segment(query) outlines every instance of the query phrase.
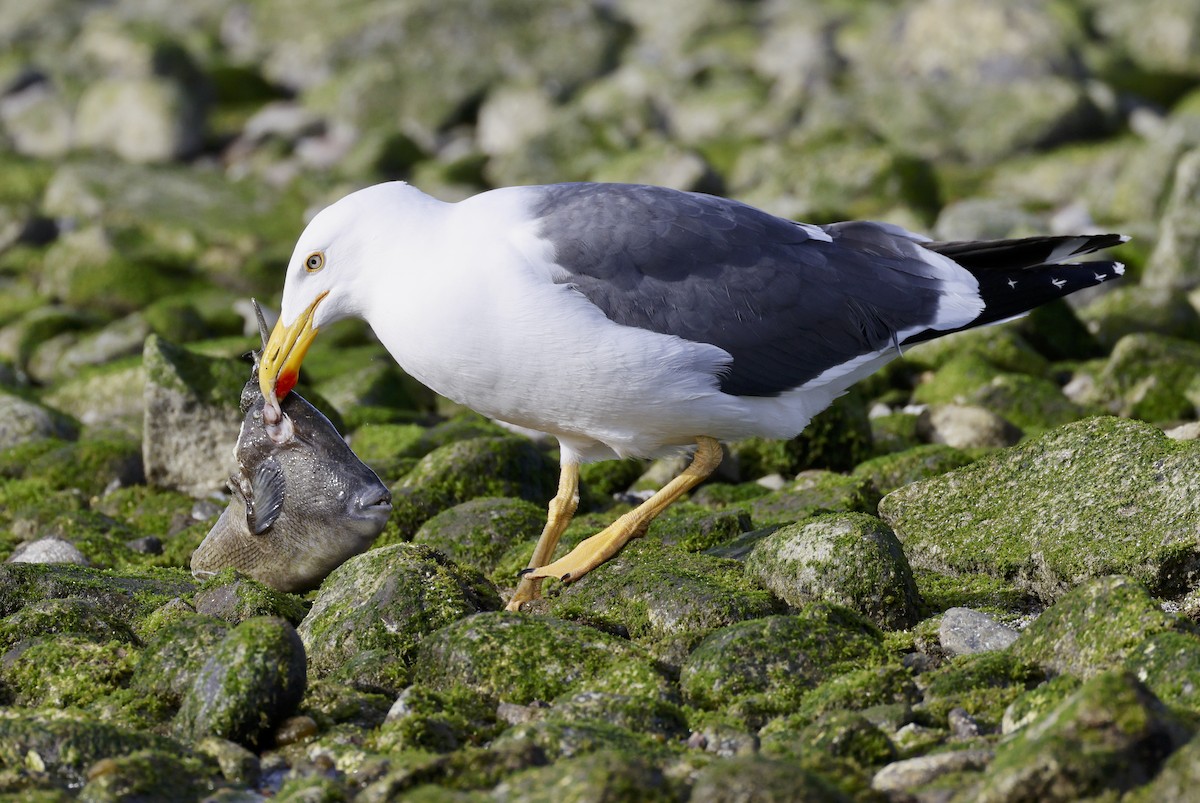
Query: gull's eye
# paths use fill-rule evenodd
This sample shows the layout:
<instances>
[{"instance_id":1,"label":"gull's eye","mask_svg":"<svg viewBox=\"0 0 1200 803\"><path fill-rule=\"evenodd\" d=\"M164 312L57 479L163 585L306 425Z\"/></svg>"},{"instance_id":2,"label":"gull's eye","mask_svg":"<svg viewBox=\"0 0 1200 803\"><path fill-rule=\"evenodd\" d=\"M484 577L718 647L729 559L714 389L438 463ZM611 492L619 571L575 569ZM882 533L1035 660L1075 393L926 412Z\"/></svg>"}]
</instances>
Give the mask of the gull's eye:
<instances>
[{"instance_id":1,"label":"gull's eye","mask_svg":"<svg viewBox=\"0 0 1200 803\"><path fill-rule=\"evenodd\" d=\"M310 274L317 271L324 267L325 261L323 253L319 252L314 252L308 256L305 262L305 268Z\"/></svg>"}]
</instances>

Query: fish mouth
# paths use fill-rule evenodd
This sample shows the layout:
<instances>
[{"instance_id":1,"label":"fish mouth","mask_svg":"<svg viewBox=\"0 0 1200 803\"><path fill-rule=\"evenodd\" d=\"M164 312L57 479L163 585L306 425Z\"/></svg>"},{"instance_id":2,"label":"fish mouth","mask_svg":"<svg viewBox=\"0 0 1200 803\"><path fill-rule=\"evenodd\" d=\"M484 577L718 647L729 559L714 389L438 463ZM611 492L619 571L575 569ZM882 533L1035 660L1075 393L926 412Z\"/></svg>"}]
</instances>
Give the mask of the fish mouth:
<instances>
[{"instance_id":1,"label":"fish mouth","mask_svg":"<svg viewBox=\"0 0 1200 803\"><path fill-rule=\"evenodd\" d=\"M330 293L326 290L316 297L312 303L289 325L284 325L281 319L277 322L263 351L259 366L259 378L260 388L269 405L286 396L296 384L300 366L318 331L312 324L316 308Z\"/></svg>"},{"instance_id":2,"label":"fish mouth","mask_svg":"<svg viewBox=\"0 0 1200 803\"><path fill-rule=\"evenodd\" d=\"M392 509L391 494L386 488L379 493L361 498L356 501L354 513L357 517L367 520L377 520L385 522L390 516Z\"/></svg>"}]
</instances>

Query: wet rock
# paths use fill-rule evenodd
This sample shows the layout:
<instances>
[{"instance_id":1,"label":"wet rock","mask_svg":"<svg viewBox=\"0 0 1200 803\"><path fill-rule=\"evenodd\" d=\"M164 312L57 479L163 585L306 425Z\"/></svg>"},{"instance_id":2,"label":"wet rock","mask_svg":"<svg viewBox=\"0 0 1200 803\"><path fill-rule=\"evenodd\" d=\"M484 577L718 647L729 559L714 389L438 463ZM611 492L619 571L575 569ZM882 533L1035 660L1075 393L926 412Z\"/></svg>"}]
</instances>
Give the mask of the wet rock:
<instances>
[{"instance_id":1,"label":"wet rock","mask_svg":"<svg viewBox=\"0 0 1200 803\"><path fill-rule=\"evenodd\" d=\"M66 416L52 409L12 394L0 392L0 451L25 443L37 440L52 438L71 440L78 436L78 426Z\"/></svg>"},{"instance_id":2,"label":"wet rock","mask_svg":"<svg viewBox=\"0 0 1200 803\"><path fill-rule=\"evenodd\" d=\"M643 650L626 641L585 626L552 618L506 613L482 613L456 621L421 641L414 673L437 688L460 684L502 701L524 703L534 700L551 700L571 691L605 691L644 697L669 698L667 681Z\"/></svg>"},{"instance_id":3,"label":"wet rock","mask_svg":"<svg viewBox=\"0 0 1200 803\"><path fill-rule=\"evenodd\" d=\"M527 439L509 436L474 438L450 443L429 453L392 489L393 513L388 527L375 543L380 546L411 538L423 523L439 512L478 497L517 497L542 506L554 496L557 486L557 466Z\"/></svg>"},{"instance_id":4,"label":"wet rock","mask_svg":"<svg viewBox=\"0 0 1200 803\"><path fill-rule=\"evenodd\" d=\"M7 560L11 563L49 564L72 564L87 567L90 563L84 554L73 544L68 541L55 537L48 537L33 541L22 543L13 552Z\"/></svg>"},{"instance_id":5,"label":"wet rock","mask_svg":"<svg viewBox=\"0 0 1200 803\"><path fill-rule=\"evenodd\" d=\"M110 151L128 162L154 163L171 161L195 153L203 140L203 108L195 94L177 82L154 77L104 78L91 84L81 97L75 120L76 141L80 146Z\"/></svg>"},{"instance_id":6,"label":"wet rock","mask_svg":"<svg viewBox=\"0 0 1200 803\"><path fill-rule=\"evenodd\" d=\"M1133 790L1124 799L1133 803L1186 803L1194 797L1197 786L1200 782L1200 736L1196 736L1177 750L1166 760L1157 776L1148 784Z\"/></svg>"},{"instance_id":7,"label":"wet rock","mask_svg":"<svg viewBox=\"0 0 1200 803\"><path fill-rule=\"evenodd\" d=\"M31 603L0 621L0 650L6 651L26 639L63 634L77 636L99 643L114 641L135 644L139 641L131 631L128 624L93 601L79 598L47 599Z\"/></svg>"},{"instance_id":8,"label":"wet rock","mask_svg":"<svg viewBox=\"0 0 1200 803\"><path fill-rule=\"evenodd\" d=\"M1039 434L1044 431L1083 418L1087 412L1082 406L1070 401L1057 384L1046 379L1020 374L1006 374L993 377L990 382L976 389L967 399L970 403L996 414L1027 435Z\"/></svg>"},{"instance_id":9,"label":"wet rock","mask_svg":"<svg viewBox=\"0 0 1200 803\"><path fill-rule=\"evenodd\" d=\"M492 799L505 802L528 801L532 803L552 803L563 799L564 790L568 790L571 798L581 800L637 800L652 803L674 801L678 799L677 791L661 770L643 757L610 750L603 750L556 762L550 766L532 769L514 776L495 789Z\"/></svg>"},{"instance_id":10,"label":"wet rock","mask_svg":"<svg viewBox=\"0 0 1200 803\"><path fill-rule=\"evenodd\" d=\"M74 417L86 427L118 431L141 438L145 412L145 375L140 358L128 361L119 361L92 368L83 369L75 376L57 383L43 398L46 402Z\"/></svg>"},{"instance_id":11,"label":"wet rock","mask_svg":"<svg viewBox=\"0 0 1200 803\"><path fill-rule=\"evenodd\" d=\"M229 625L211 617L187 611L146 638L145 647L135 668L131 682L132 688L161 700L177 708L189 692L207 661L231 629Z\"/></svg>"},{"instance_id":12,"label":"wet rock","mask_svg":"<svg viewBox=\"0 0 1200 803\"><path fill-rule=\"evenodd\" d=\"M39 566L24 564L1 564L0 569L0 615L7 616L25 607L48 599L75 598L93 601L109 614L136 621L165 603L194 591L193 583L178 572L148 570L129 576L69 565Z\"/></svg>"},{"instance_id":13,"label":"wet rock","mask_svg":"<svg viewBox=\"0 0 1200 803\"><path fill-rule=\"evenodd\" d=\"M1200 194L1200 148L1183 155L1177 164L1170 198L1164 211L1159 236L1143 277L1143 285L1150 287L1166 287L1182 290L1188 290L1200 285L1200 271L1195 267L1200 261L1200 206L1196 203Z\"/></svg>"},{"instance_id":14,"label":"wet rock","mask_svg":"<svg viewBox=\"0 0 1200 803\"><path fill-rule=\"evenodd\" d=\"M245 367L236 362L200 356L152 335L146 340L144 358L146 377L143 451L147 482L200 496L222 488L235 469L231 446L236 441L242 417L238 406L242 387L245 383Z\"/></svg>"},{"instance_id":15,"label":"wet rock","mask_svg":"<svg viewBox=\"0 0 1200 803\"><path fill-rule=\"evenodd\" d=\"M1171 287L1130 285L1116 287L1078 312L1079 317L1093 336L1104 346L1112 348L1124 337L1140 333L1149 333L1191 340L1200 340L1200 316L1188 301L1185 294Z\"/></svg>"},{"instance_id":16,"label":"wet rock","mask_svg":"<svg viewBox=\"0 0 1200 803\"><path fill-rule=\"evenodd\" d=\"M293 712L303 696L306 680L304 645L290 624L278 618L260 617L245 621L227 634L217 646L198 674L183 700L177 720L179 731L194 741L206 736L217 736L251 747L258 746L272 731L276 725Z\"/></svg>"},{"instance_id":17,"label":"wet rock","mask_svg":"<svg viewBox=\"0 0 1200 803\"><path fill-rule=\"evenodd\" d=\"M1200 511L1190 487L1200 465L1200 453L1192 443L1170 441L1158 429L1142 423L1109 418L1092 418L1059 428L1017 447L988 456L950 474L913 484L892 493L880 503L880 516L892 526L914 568L949 574L985 573L1014 583L1046 600L1054 600L1068 588L1087 578L1122 572L1149 584L1154 593L1169 596L1189 589L1200 562L1192 536ZM1098 551L1090 546L1101 532L1110 549Z\"/></svg>"},{"instance_id":18,"label":"wet rock","mask_svg":"<svg viewBox=\"0 0 1200 803\"><path fill-rule=\"evenodd\" d=\"M734 539L752 528L750 516L741 510L713 510L697 505L685 503L674 504L652 521L646 533L647 541L689 552L701 552Z\"/></svg>"},{"instance_id":19,"label":"wet rock","mask_svg":"<svg viewBox=\"0 0 1200 803\"><path fill-rule=\"evenodd\" d=\"M880 769L873 778L871 785L874 790L885 793L909 792L929 784L946 775L984 769L993 757L993 751L988 749L969 749L917 757L894 762Z\"/></svg>"},{"instance_id":20,"label":"wet rock","mask_svg":"<svg viewBox=\"0 0 1200 803\"><path fill-rule=\"evenodd\" d=\"M254 580L233 572L223 572L205 582L194 598L194 605L197 612L235 625L247 619L259 616L276 616L286 620L294 626L299 625L308 613L308 608L297 596L281 592Z\"/></svg>"},{"instance_id":21,"label":"wet rock","mask_svg":"<svg viewBox=\"0 0 1200 803\"><path fill-rule=\"evenodd\" d=\"M699 772L692 788L691 803L732 803L743 800L790 801L797 803L840 803L851 799L829 781L817 774L797 768L794 762L752 755L727 759L713 763Z\"/></svg>"},{"instance_id":22,"label":"wet rock","mask_svg":"<svg viewBox=\"0 0 1200 803\"><path fill-rule=\"evenodd\" d=\"M819 470L806 470L797 475L794 482L774 492L739 503L738 507L749 512L755 525L788 524L802 520L820 511L873 512L879 498L869 479Z\"/></svg>"},{"instance_id":23,"label":"wet rock","mask_svg":"<svg viewBox=\"0 0 1200 803\"><path fill-rule=\"evenodd\" d=\"M1080 133L1096 120L1074 53L1083 33L1070 20L1058 17L1038 3L1025 2L1000 8L978 0L927 0L881 16L849 55L861 108L879 135L926 156L954 156L980 162L991 162L1019 151L1064 140L1071 132ZM950 34L943 22L948 18L970 21Z\"/></svg>"},{"instance_id":24,"label":"wet rock","mask_svg":"<svg viewBox=\"0 0 1200 803\"><path fill-rule=\"evenodd\" d=\"M408 665L421 641L437 630L480 610L496 610L502 605L493 587L478 573L459 567L428 546L400 544L368 551L347 561L325 580L309 612L299 628L313 672L318 675L334 674L384 688L398 689L407 684Z\"/></svg>"},{"instance_id":25,"label":"wet rock","mask_svg":"<svg viewBox=\"0 0 1200 803\"><path fill-rule=\"evenodd\" d=\"M780 608L772 597L743 575L742 567L734 561L686 553L641 540L628 545L616 556L578 581L567 586L551 605L551 612L565 619L576 619L644 642L655 651L667 640L678 639L683 644L692 645L712 630L735 622L775 613Z\"/></svg>"},{"instance_id":26,"label":"wet rock","mask_svg":"<svg viewBox=\"0 0 1200 803\"><path fill-rule=\"evenodd\" d=\"M1005 649L1018 637L1019 631L1001 624L987 614L967 608L957 607L945 611L942 615L938 633L940 645L949 656L963 655Z\"/></svg>"},{"instance_id":27,"label":"wet rock","mask_svg":"<svg viewBox=\"0 0 1200 803\"><path fill-rule=\"evenodd\" d=\"M1200 712L1200 638L1190 632L1167 631L1151 635L1132 650L1124 665L1126 669L1134 673L1142 683L1164 703L1176 711Z\"/></svg>"},{"instance_id":28,"label":"wet rock","mask_svg":"<svg viewBox=\"0 0 1200 803\"><path fill-rule=\"evenodd\" d=\"M433 690L423 685L415 684L406 688L396 699L374 741L376 749L389 752L405 749L418 749L441 753L448 753L470 744L478 745L488 741L500 732L502 727L497 716L497 708L492 701L477 692L457 686L450 687L443 692Z\"/></svg>"},{"instance_id":29,"label":"wet rock","mask_svg":"<svg viewBox=\"0 0 1200 803\"><path fill-rule=\"evenodd\" d=\"M565 695L554 701L552 709L547 714L547 719L565 722L599 721L620 727L638 734L649 734L667 739L678 738L688 733L684 713L680 707L668 701L634 696L613 692L584 691Z\"/></svg>"},{"instance_id":30,"label":"wet rock","mask_svg":"<svg viewBox=\"0 0 1200 803\"><path fill-rule=\"evenodd\" d=\"M833 514L812 519L777 530L756 545L746 562L746 571L783 600L796 608L817 600L848 606L885 629L911 628L918 621L920 600L907 560L894 534L879 519L863 514Z\"/></svg>"},{"instance_id":31,"label":"wet rock","mask_svg":"<svg viewBox=\"0 0 1200 803\"><path fill-rule=\"evenodd\" d=\"M1148 333L1129 334L1117 342L1108 359L1090 387L1085 387L1080 395L1083 402L1099 405L1113 413L1155 422L1171 423L1193 417L1200 408L1200 371L1197 367L1200 356L1200 343Z\"/></svg>"},{"instance_id":32,"label":"wet rock","mask_svg":"<svg viewBox=\"0 0 1200 803\"><path fill-rule=\"evenodd\" d=\"M183 749L170 739L144 732L137 732L112 723L99 721L78 711L28 712L9 709L0 713L0 743L5 747L0 752L0 765L12 772L31 770L43 774L50 781L64 786L78 788L86 782L88 771L96 761L129 755L142 750L163 750L178 755Z\"/></svg>"},{"instance_id":33,"label":"wet rock","mask_svg":"<svg viewBox=\"0 0 1200 803\"><path fill-rule=\"evenodd\" d=\"M1056 673L1067 673L1084 679L1119 665L1148 637L1182 627L1182 622L1163 612L1150 596L1144 586L1126 577L1114 576L1090 580L1065 594L1026 628L1010 648L1013 654Z\"/></svg>"},{"instance_id":34,"label":"wet rock","mask_svg":"<svg viewBox=\"0 0 1200 803\"><path fill-rule=\"evenodd\" d=\"M998 731L1008 706L1025 692L1046 679L1046 673L1031 662L1002 651L994 651L959 657L936 669L922 675L923 701L914 709L921 713L924 722L948 729L954 711L956 718L970 717L982 731L990 733Z\"/></svg>"},{"instance_id":35,"label":"wet rock","mask_svg":"<svg viewBox=\"0 0 1200 803\"><path fill-rule=\"evenodd\" d=\"M980 407L950 404L927 408L917 419L918 432L927 442L948 445L958 448L1000 448L1013 445L1020 441L1023 434L1020 429L993 412Z\"/></svg>"},{"instance_id":36,"label":"wet rock","mask_svg":"<svg viewBox=\"0 0 1200 803\"><path fill-rule=\"evenodd\" d=\"M520 499L497 497L485 497L468 501L442 512L425 522L413 537L413 542L429 545L459 563L486 573L493 571L506 551L513 546L539 534L545 522L546 512L544 508Z\"/></svg>"},{"instance_id":37,"label":"wet rock","mask_svg":"<svg viewBox=\"0 0 1200 803\"><path fill-rule=\"evenodd\" d=\"M954 447L940 444L926 444L893 454L884 455L859 463L852 475L867 480L876 494L881 496L897 489L915 482L947 473L970 463L973 459L968 454Z\"/></svg>"},{"instance_id":38,"label":"wet rock","mask_svg":"<svg viewBox=\"0 0 1200 803\"><path fill-rule=\"evenodd\" d=\"M1108 672L1095 676L1049 714L997 746L995 758L985 773L974 799L981 801L1028 799L1067 801L1094 795L1124 791L1151 781L1169 754L1187 741L1190 732L1132 674Z\"/></svg>"},{"instance_id":39,"label":"wet rock","mask_svg":"<svg viewBox=\"0 0 1200 803\"><path fill-rule=\"evenodd\" d=\"M210 758L216 762L224 779L231 784L253 788L258 786L260 778L260 762L258 756L237 743L214 737L209 737L197 742L194 748L197 753Z\"/></svg>"},{"instance_id":40,"label":"wet rock","mask_svg":"<svg viewBox=\"0 0 1200 803\"><path fill-rule=\"evenodd\" d=\"M709 635L690 655L680 671L680 686L686 701L698 707L739 712L750 724L761 724L764 718L793 711L807 692L826 680L852 667L883 663L882 637L873 625L848 609L824 603L811 603L797 615L767 617L729 625Z\"/></svg>"},{"instance_id":41,"label":"wet rock","mask_svg":"<svg viewBox=\"0 0 1200 803\"><path fill-rule=\"evenodd\" d=\"M136 659L136 649L128 643L113 641L98 643L85 636L48 634L22 641L4 655L0 671L0 677L14 705L32 708L42 707L55 708L73 707L90 708L125 685Z\"/></svg>"},{"instance_id":42,"label":"wet rock","mask_svg":"<svg viewBox=\"0 0 1200 803\"><path fill-rule=\"evenodd\" d=\"M165 750L141 750L124 756L100 759L88 768L86 785L80 790L79 798L86 801L118 801L151 797L163 799L185 800L196 799L210 788L216 768L209 762L179 755Z\"/></svg>"}]
</instances>

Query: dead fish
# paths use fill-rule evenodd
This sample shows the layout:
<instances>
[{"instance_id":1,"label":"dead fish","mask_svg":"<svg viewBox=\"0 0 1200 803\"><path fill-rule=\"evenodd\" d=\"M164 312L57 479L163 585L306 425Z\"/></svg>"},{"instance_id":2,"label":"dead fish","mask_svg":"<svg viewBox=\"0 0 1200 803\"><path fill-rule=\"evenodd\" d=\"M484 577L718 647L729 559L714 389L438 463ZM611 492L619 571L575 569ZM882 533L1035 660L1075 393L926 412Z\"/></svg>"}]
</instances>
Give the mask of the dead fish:
<instances>
[{"instance_id":1,"label":"dead fish","mask_svg":"<svg viewBox=\"0 0 1200 803\"><path fill-rule=\"evenodd\" d=\"M278 415L264 420L266 403L257 377L259 352L255 352L253 375L241 392L242 425L234 451L239 471L230 478L231 501L191 558L191 571L198 578L206 578L230 566L278 590L292 592L313 589L334 569L350 557L366 550L385 526L391 511L391 494L375 473L359 460L330 421L299 394L290 392L278 406ZM267 332L261 311L255 303L265 346Z\"/></svg>"}]
</instances>

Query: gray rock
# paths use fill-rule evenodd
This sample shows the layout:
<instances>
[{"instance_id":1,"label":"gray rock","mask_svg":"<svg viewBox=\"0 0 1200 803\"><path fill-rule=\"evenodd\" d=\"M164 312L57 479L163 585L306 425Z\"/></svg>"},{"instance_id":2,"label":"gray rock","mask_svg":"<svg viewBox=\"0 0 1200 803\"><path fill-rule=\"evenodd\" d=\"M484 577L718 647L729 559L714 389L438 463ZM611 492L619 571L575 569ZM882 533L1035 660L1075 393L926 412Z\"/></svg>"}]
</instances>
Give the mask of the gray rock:
<instances>
[{"instance_id":1,"label":"gray rock","mask_svg":"<svg viewBox=\"0 0 1200 803\"><path fill-rule=\"evenodd\" d=\"M1091 377L1090 383L1084 378L1077 387L1080 401L1100 407L1116 414L1169 424L1191 418L1200 407L1200 345L1192 341L1145 332L1127 335L1118 341L1099 373Z\"/></svg>"},{"instance_id":2,"label":"gray rock","mask_svg":"<svg viewBox=\"0 0 1200 803\"><path fill-rule=\"evenodd\" d=\"M968 608L956 607L943 612L939 627L939 642L947 654L953 656L1005 649L1018 637L1019 631L999 623L986 614Z\"/></svg>"},{"instance_id":3,"label":"gray rock","mask_svg":"<svg viewBox=\"0 0 1200 803\"><path fill-rule=\"evenodd\" d=\"M204 126L202 105L191 90L178 82L156 77L103 78L88 87L80 99L76 115L76 138L78 146L109 151L127 161L137 163L158 163L172 161L192 154L201 146Z\"/></svg>"},{"instance_id":4,"label":"gray rock","mask_svg":"<svg viewBox=\"0 0 1200 803\"><path fill-rule=\"evenodd\" d=\"M206 663L231 629L229 625L211 617L185 610L145 639L145 646L135 667L130 688L164 701L178 707L189 693Z\"/></svg>"},{"instance_id":5,"label":"gray rock","mask_svg":"<svg viewBox=\"0 0 1200 803\"><path fill-rule=\"evenodd\" d=\"M1046 233L1046 222L1013 201L989 198L969 198L948 204L942 209L934 226L933 236L942 240L999 239L1031 236Z\"/></svg>"},{"instance_id":6,"label":"gray rock","mask_svg":"<svg viewBox=\"0 0 1200 803\"><path fill-rule=\"evenodd\" d=\"M1189 739L1189 729L1130 673L1110 672L1094 677L1047 715L997 746L995 758L987 769L972 798L983 803L1018 800L1072 801L1105 793L1114 794L1145 784L1154 777L1169 754Z\"/></svg>"},{"instance_id":7,"label":"gray rock","mask_svg":"<svg viewBox=\"0 0 1200 803\"><path fill-rule=\"evenodd\" d=\"M930 407L921 413L917 422L918 432L927 442L942 444L964 449L973 448L1001 448L1014 445L1019 442L1023 434L1020 429L995 413L980 407L966 405L949 404Z\"/></svg>"},{"instance_id":8,"label":"gray rock","mask_svg":"<svg viewBox=\"0 0 1200 803\"><path fill-rule=\"evenodd\" d=\"M1119 286L1078 311L1078 317L1099 343L1110 348L1126 335L1138 333L1151 333L1195 340L1200 339L1200 316L1188 301L1186 293L1166 286Z\"/></svg>"},{"instance_id":9,"label":"gray rock","mask_svg":"<svg viewBox=\"0 0 1200 803\"><path fill-rule=\"evenodd\" d=\"M177 728L192 741L215 735L253 748L261 745L274 727L293 712L303 696L306 685L306 671L304 647L294 628L284 620L270 617L258 617L243 622L222 639L197 675L184 699L177 718Z\"/></svg>"},{"instance_id":10,"label":"gray rock","mask_svg":"<svg viewBox=\"0 0 1200 803\"><path fill-rule=\"evenodd\" d=\"M150 333L150 327L142 313L133 313L106 326L92 334L78 335L67 333L43 342L32 354L27 369L32 378L47 384L73 377L83 368L104 364L120 358L140 354L145 340Z\"/></svg>"},{"instance_id":11,"label":"gray rock","mask_svg":"<svg viewBox=\"0 0 1200 803\"><path fill-rule=\"evenodd\" d=\"M71 111L67 103L49 80L34 81L22 90L0 97L0 121L16 153L41 159L57 159L66 155L72 147L73 135L73 124Z\"/></svg>"},{"instance_id":12,"label":"gray rock","mask_svg":"<svg viewBox=\"0 0 1200 803\"><path fill-rule=\"evenodd\" d=\"M1110 418L1093 418L1064 426L1014 448L989 455L961 469L898 489L880 501L880 515L893 528L914 568L953 575L982 573L1006 580L1047 600L1053 600L1084 579L1115 573L1126 573L1150 585L1153 594L1179 595L1195 584L1192 568L1200 563L1194 535L1200 516L1200 449L1195 442L1173 442L1149 424ZM1103 534L1106 550L1094 549L1098 532Z\"/></svg>"},{"instance_id":13,"label":"gray rock","mask_svg":"<svg viewBox=\"0 0 1200 803\"><path fill-rule=\"evenodd\" d=\"M51 536L28 542L23 543L16 548L8 559L10 563L57 564L70 564L82 566L87 566L91 564L81 551L71 543L60 538Z\"/></svg>"},{"instance_id":14,"label":"gray rock","mask_svg":"<svg viewBox=\"0 0 1200 803\"><path fill-rule=\"evenodd\" d=\"M924 0L879 16L849 55L861 110L878 134L901 147L928 156L957 156L980 162L989 162L1087 130L1097 120L1076 60L1082 33L1073 20L1054 14L1046 5L1028 0L998 6L983 0ZM959 20L958 26L946 26L946 19Z\"/></svg>"},{"instance_id":15,"label":"gray rock","mask_svg":"<svg viewBox=\"0 0 1200 803\"><path fill-rule=\"evenodd\" d=\"M993 751L988 749L968 749L901 760L887 765L878 771L872 779L871 787L878 792L893 793L910 791L926 785L945 775L983 769L993 758Z\"/></svg>"},{"instance_id":16,"label":"gray rock","mask_svg":"<svg viewBox=\"0 0 1200 803\"><path fill-rule=\"evenodd\" d=\"M1159 236L1144 273L1142 282L1146 286L1179 289L1192 289L1200 283L1200 199L1200 149L1194 149L1183 156L1177 164L1170 197L1163 213Z\"/></svg>"},{"instance_id":17,"label":"gray rock","mask_svg":"<svg viewBox=\"0 0 1200 803\"><path fill-rule=\"evenodd\" d=\"M71 440L78 436L78 426L66 416L52 409L17 396L0 391L0 451L22 444L52 438Z\"/></svg>"},{"instance_id":18,"label":"gray rock","mask_svg":"<svg viewBox=\"0 0 1200 803\"><path fill-rule=\"evenodd\" d=\"M146 375L143 455L147 481L152 484L175 489L201 496L223 487L236 468L231 447L237 439L242 417L238 405L246 373L245 366L234 361L209 358L190 352L152 335L146 339L143 362Z\"/></svg>"},{"instance_id":19,"label":"gray rock","mask_svg":"<svg viewBox=\"0 0 1200 803\"><path fill-rule=\"evenodd\" d=\"M386 688L403 688L409 662L421 641L431 633L477 611L500 609L501 602L494 588L479 573L460 567L427 546L399 544L372 550L347 560L324 581L311 609L299 627L314 675L347 674ZM353 666L355 660L368 661L361 666Z\"/></svg>"},{"instance_id":20,"label":"gray rock","mask_svg":"<svg viewBox=\"0 0 1200 803\"><path fill-rule=\"evenodd\" d=\"M1173 0L1150 0L1134 8L1117 0L1089 0L1087 6L1094 12L1093 23L1108 41L1120 48L1139 68L1153 75L1166 74L1200 76L1200 55L1196 44L1200 41L1200 10L1190 3Z\"/></svg>"},{"instance_id":21,"label":"gray rock","mask_svg":"<svg viewBox=\"0 0 1200 803\"><path fill-rule=\"evenodd\" d=\"M782 599L797 608L816 600L844 605L862 614L881 627L891 629L912 627L919 620L919 595L901 545L889 528L876 518L863 514L833 514L812 519L782 528L758 543L746 561L746 571Z\"/></svg>"},{"instance_id":22,"label":"gray rock","mask_svg":"<svg viewBox=\"0 0 1200 803\"><path fill-rule=\"evenodd\" d=\"M87 427L120 431L140 439L145 415L145 374L140 359L126 363L120 362L81 370L79 374L56 384L43 398L46 402L71 415Z\"/></svg>"}]
</instances>

